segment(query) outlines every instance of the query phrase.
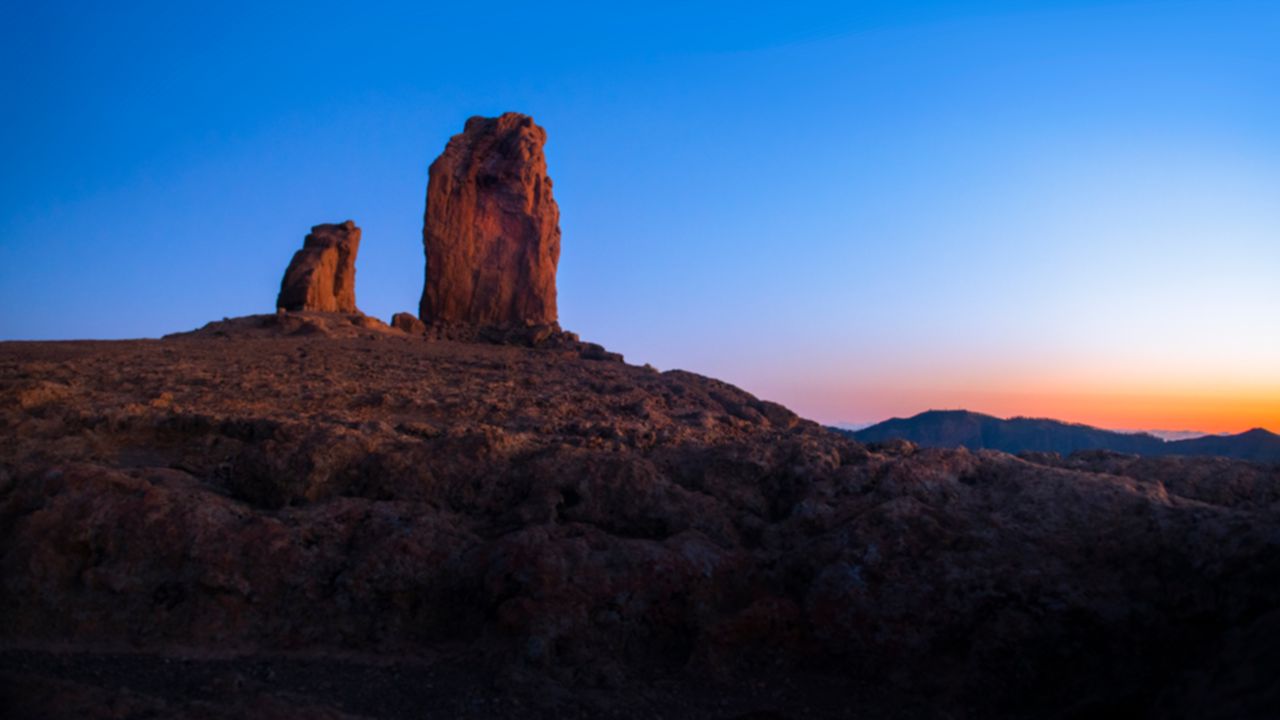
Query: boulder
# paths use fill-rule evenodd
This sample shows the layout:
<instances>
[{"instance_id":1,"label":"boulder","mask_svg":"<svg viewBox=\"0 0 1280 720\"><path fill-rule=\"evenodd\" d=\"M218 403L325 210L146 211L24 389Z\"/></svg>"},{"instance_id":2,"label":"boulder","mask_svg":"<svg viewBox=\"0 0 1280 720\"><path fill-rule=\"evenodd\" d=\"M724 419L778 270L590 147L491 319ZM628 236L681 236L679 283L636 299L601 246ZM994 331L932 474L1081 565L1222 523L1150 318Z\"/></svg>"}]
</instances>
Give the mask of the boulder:
<instances>
[{"instance_id":1,"label":"boulder","mask_svg":"<svg viewBox=\"0 0 1280 720\"><path fill-rule=\"evenodd\" d=\"M426 325L411 313L405 312L394 313L391 319L391 326L404 332L413 335L422 335L426 333Z\"/></svg>"},{"instance_id":2,"label":"boulder","mask_svg":"<svg viewBox=\"0 0 1280 720\"><path fill-rule=\"evenodd\" d=\"M426 280L418 316L429 325L441 322L493 327L547 325L557 322L555 279L560 247L559 210L555 201L543 151L547 133L525 115L510 112L496 118L471 117L462 133L451 138L443 154L430 166L423 236L426 259Z\"/></svg>"},{"instance_id":3,"label":"boulder","mask_svg":"<svg viewBox=\"0 0 1280 720\"><path fill-rule=\"evenodd\" d=\"M314 226L304 242L304 246L295 254L284 275L276 307L288 311L309 311L357 313L355 297L355 262L362 232L351 220L339 224L325 224Z\"/></svg>"}]
</instances>

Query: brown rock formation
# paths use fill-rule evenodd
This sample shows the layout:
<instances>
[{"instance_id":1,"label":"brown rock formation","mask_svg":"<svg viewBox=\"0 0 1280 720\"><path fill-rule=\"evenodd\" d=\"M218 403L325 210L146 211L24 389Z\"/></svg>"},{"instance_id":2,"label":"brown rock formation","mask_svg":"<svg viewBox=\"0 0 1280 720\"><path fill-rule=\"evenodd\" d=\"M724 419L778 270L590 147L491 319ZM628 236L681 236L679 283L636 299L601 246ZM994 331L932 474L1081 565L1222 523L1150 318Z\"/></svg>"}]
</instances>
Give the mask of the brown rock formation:
<instances>
[{"instance_id":1,"label":"brown rock formation","mask_svg":"<svg viewBox=\"0 0 1280 720\"><path fill-rule=\"evenodd\" d=\"M509 112L497 118L473 117L467 121L464 132L451 138L443 154L431 165L423 233L426 258L426 278L419 316L429 324L443 322L490 326L517 326L551 324L557 320L555 277L560 247L559 213L543 154L546 132L526 116Z\"/></svg>"},{"instance_id":2,"label":"brown rock formation","mask_svg":"<svg viewBox=\"0 0 1280 720\"><path fill-rule=\"evenodd\" d=\"M391 326L409 334L416 335L422 335L426 333L426 327L424 323L411 313L405 312L400 312L393 315L391 321Z\"/></svg>"},{"instance_id":3,"label":"brown rock formation","mask_svg":"<svg viewBox=\"0 0 1280 720\"><path fill-rule=\"evenodd\" d=\"M725 383L695 375L588 359L580 345L534 349L472 342L422 342L386 327L362 328L340 313L288 313L233 320L162 342L0 343L0 705L13 717L277 717L280 703L312 718L327 706L369 718L419 717L425 706L441 717L844 718L854 706L866 717L1278 717L1280 661L1280 468L1214 458L1136 458L1098 452L1028 461L1005 454L857 444ZM218 655L256 650L262 655L219 662ZM87 715L85 707L115 708L112 715Z\"/></svg>"},{"instance_id":4,"label":"brown rock formation","mask_svg":"<svg viewBox=\"0 0 1280 720\"><path fill-rule=\"evenodd\" d=\"M284 275L276 307L290 311L312 311L354 313L358 312L355 300L355 261L362 231L349 220L340 224L325 224L314 226L304 242L304 247L295 254Z\"/></svg>"}]
</instances>

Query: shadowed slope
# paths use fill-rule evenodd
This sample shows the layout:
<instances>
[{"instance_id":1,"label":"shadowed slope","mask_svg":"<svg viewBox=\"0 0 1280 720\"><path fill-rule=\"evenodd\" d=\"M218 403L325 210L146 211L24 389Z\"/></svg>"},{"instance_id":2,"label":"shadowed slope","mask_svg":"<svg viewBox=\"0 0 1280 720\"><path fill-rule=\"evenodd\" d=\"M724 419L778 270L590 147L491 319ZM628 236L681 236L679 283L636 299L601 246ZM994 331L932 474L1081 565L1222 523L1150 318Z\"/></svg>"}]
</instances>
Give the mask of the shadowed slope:
<instances>
[{"instance_id":1,"label":"shadowed slope","mask_svg":"<svg viewBox=\"0 0 1280 720\"><path fill-rule=\"evenodd\" d=\"M578 350L439 342L316 313L304 319L320 330L297 335L291 319L230 321L202 333L160 341L0 344L0 607L6 694L32 707L133 703L177 715L282 717L281 707L376 717L416 717L425 703L448 716L727 717L766 711L782 717L841 717L853 706L869 716L983 717L995 714L1261 715L1277 706L1273 667L1280 566L1277 470L1224 460L1080 458L1035 462L995 452L921 450L903 442L871 450L713 378L591 359ZM187 658L180 673L165 658Z\"/></svg>"}]
</instances>

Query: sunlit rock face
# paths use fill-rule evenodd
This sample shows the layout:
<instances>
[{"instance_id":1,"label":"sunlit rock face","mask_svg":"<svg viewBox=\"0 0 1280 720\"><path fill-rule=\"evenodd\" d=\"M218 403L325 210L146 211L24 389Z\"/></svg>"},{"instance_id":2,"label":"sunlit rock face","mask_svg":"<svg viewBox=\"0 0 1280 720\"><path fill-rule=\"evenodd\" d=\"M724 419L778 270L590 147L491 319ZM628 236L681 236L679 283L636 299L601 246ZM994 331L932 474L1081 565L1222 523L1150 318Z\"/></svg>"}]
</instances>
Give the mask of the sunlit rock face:
<instances>
[{"instance_id":1,"label":"sunlit rock face","mask_svg":"<svg viewBox=\"0 0 1280 720\"><path fill-rule=\"evenodd\" d=\"M292 311L310 311L356 313L355 284L355 262L362 232L351 220L339 224L323 224L314 226L304 242L304 246L294 256L285 272L277 302L277 308Z\"/></svg>"},{"instance_id":2,"label":"sunlit rock face","mask_svg":"<svg viewBox=\"0 0 1280 720\"><path fill-rule=\"evenodd\" d=\"M457 323L481 326L519 326L548 325L557 321L556 272L560 249L559 209L555 201L543 151L547 134L530 117L510 112L496 118L472 117L462 133L451 138L443 154L430 167L423 236L426 258L426 280L419 313L425 323Z\"/></svg>"}]
</instances>

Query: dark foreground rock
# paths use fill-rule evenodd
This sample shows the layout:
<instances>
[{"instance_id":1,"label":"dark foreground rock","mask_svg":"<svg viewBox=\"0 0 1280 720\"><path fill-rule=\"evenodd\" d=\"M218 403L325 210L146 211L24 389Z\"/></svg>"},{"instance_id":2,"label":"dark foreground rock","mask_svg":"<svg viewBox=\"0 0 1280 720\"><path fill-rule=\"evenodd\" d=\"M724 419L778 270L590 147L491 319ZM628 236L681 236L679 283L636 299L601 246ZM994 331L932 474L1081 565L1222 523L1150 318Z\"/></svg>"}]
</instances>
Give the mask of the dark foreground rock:
<instances>
[{"instance_id":1,"label":"dark foreground rock","mask_svg":"<svg viewBox=\"0 0 1280 720\"><path fill-rule=\"evenodd\" d=\"M857 444L714 379L596 360L565 333L527 344L479 344L420 337L343 316L287 314L233 320L162 341L0 344L0 665L5 703L31 717L98 717L482 717L1269 717L1280 708L1274 677L1280 668L1280 470L1241 462L1087 454L1065 459Z\"/></svg>"}]
</instances>

